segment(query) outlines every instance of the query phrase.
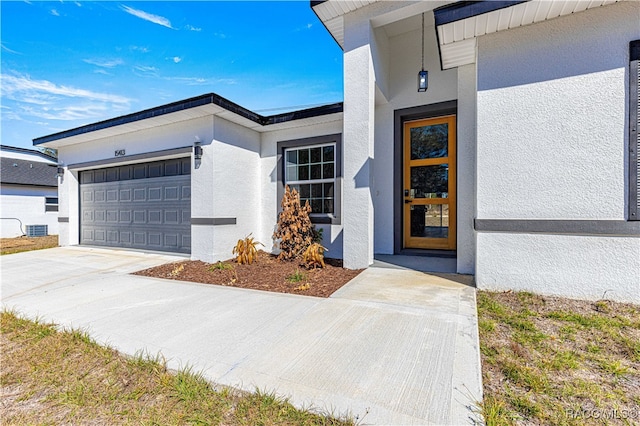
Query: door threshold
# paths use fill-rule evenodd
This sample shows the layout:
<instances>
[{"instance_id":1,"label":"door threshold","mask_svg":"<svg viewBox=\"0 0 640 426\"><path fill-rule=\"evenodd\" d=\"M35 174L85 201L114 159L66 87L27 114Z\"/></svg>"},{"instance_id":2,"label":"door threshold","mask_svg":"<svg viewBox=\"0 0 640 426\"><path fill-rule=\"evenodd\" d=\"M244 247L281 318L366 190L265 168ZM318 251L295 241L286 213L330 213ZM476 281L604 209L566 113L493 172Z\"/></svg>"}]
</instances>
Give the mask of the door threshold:
<instances>
[{"instance_id":1,"label":"door threshold","mask_svg":"<svg viewBox=\"0 0 640 426\"><path fill-rule=\"evenodd\" d=\"M457 272L457 257L443 257L406 255L396 254L392 255L376 254L372 266L376 267L398 269L407 269L429 273L446 273L451 274Z\"/></svg>"},{"instance_id":2,"label":"door threshold","mask_svg":"<svg viewBox=\"0 0 640 426\"><path fill-rule=\"evenodd\" d=\"M402 249L395 255L410 256L437 257L442 258L457 258L457 254L456 250L447 250L425 249Z\"/></svg>"}]
</instances>

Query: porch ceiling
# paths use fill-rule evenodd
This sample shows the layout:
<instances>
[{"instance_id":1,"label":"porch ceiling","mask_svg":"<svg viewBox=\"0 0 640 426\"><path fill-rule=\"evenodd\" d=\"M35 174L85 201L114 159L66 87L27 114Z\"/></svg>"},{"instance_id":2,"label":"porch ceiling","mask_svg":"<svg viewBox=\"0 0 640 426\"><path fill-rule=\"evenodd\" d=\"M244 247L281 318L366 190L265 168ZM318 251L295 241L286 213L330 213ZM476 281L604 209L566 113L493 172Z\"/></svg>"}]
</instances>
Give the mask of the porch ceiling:
<instances>
[{"instance_id":1,"label":"porch ceiling","mask_svg":"<svg viewBox=\"0 0 640 426\"><path fill-rule=\"evenodd\" d=\"M460 19L443 19L447 7L435 11L435 19L441 54L442 68L447 69L475 62L476 48L476 37L496 32L519 27L590 9L615 3L620 0L530 0L518 4L514 4L500 9Z\"/></svg>"},{"instance_id":2,"label":"porch ceiling","mask_svg":"<svg viewBox=\"0 0 640 426\"><path fill-rule=\"evenodd\" d=\"M476 38L483 35L527 25L594 8L616 3L621 0L530 0L508 1L497 0L472 2L463 1L443 2L430 1L426 2L404 1L392 2L395 6L393 13L386 13L386 20L378 16L371 17L371 22L374 27L384 26L388 36L420 28L420 19L407 19L422 12L428 12L435 7L447 4L434 10L436 31L440 49L442 69L447 69L472 63L476 61ZM341 47L344 45L344 15L374 3L380 3L380 0L329 0L321 1L311 0L311 7ZM395 29L394 24L400 28Z\"/></svg>"}]
</instances>

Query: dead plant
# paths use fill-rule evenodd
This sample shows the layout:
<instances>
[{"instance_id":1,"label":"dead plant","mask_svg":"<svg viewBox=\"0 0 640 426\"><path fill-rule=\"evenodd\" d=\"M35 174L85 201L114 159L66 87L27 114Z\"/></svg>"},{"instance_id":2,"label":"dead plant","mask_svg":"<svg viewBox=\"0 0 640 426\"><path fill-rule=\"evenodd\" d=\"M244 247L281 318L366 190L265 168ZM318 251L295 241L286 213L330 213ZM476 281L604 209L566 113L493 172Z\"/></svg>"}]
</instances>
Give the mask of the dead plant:
<instances>
[{"instance_id":1,"label":"dead plant","mask_svg":"<svg viewBox=\"0 0 640 426\"><path fill-rule=\"evenodd\" d=\"M320 267L324 268L326 266L324 260L324 252L329 250L318 243L313 243L307 247L303 254L303 260L308 268L313 268Z\"/></svg>"},{"instance_id":2,"label":"dead plant","mask_svg":"<svg viewBox=\"0 0 640 426\"><path fill-rule=\"evenodd\" d=\"M273 239L276 240L281 251L277 258L281 260L291 260L301 255L309 245L313 244L314 234L314 228L310 220L309 215L311 208L307 200L303 207L300 202L300 198L298 193L295 189L291 190L287 184L281 204L282 210L278 217L278 221L276 230L273 235Z\"/></svg>"},{"instance_id":3,"label":"dead plant","mask_svg":"<svg viewBox=\"0 0 640 426\"><path fill-rule=\"evenodd\" d=\"M257 241L254 241L254 238L250 234L243 239L239 239L236 246L232 249L232 254L237 255L236 260L238 264L250 264L257 259L257 246L260 245L264 246L263 244Z\"/></svg>"}]
</instances>

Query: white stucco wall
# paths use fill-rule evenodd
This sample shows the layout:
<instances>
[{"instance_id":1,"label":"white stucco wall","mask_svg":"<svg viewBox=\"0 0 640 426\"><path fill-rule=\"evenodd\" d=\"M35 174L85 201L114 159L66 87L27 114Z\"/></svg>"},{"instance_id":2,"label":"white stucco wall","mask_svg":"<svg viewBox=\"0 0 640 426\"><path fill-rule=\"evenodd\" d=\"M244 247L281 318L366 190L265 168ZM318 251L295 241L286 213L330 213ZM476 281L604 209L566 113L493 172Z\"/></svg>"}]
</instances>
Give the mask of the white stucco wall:
<instances>
[{"instance_id":1,"label":"white stucco wall","mask_svg":"<svg viewBox=\"0 0 640 426\"><path fill-rule=\"evenodd\" d=\"M458 105L457 128L457 273L475 274L476 237L473 221L476 216L476 140L477 133L476 123L476 63L458 67Z\"/></svg>"},{"instance_id":2,"label":"white stucco wall","mask_svg":"<svg viewBox=\"0 0 640 426\"><path fill-rule=\"evenodd\" d=\"M16 185L10 185L2 184L0 190L0 237L5 238L9 238L21 236L26 230L26 225L48 225L48 235L54 235L58 234L58 212L45 212L45 197L57 197L57 188L43 187ZM18 218L22 223L22 230L18 221L10 218Z\"/></svg>"},{"instance_id":3,"label":"white stucco wall","mask_svg":"<svg viewBox=\"0 0 640 426\"><path fill-rule=\"evenodd\" d=\"M1 184L0 189L0 218L0 238L10 238L19 236L26 232L26 225L47 225L49 235L59 234L58 219L58 212L45 212L45 197L56 197L58 192L56 187L45 187L5 184ZM10 149L1 149L0 156L7 158L44 163L56 164L57 163L36 153L24 152L16 152ZM17 220L4 218L19 218L23 225L22 230Z\"/></svg>"},{"instance_id":4,"label":"white stucco wall","mask_svg":"<svg viewBox=\"0 0 640 426\"><path fill-rule=\"evenodd\" d=\"M628 42L640 38L640 2L623 2L528 26L484 36L478 39L477 164L477 214L479 219L504 219L625 220L627 189L627 116ZM589 299L601 297L606 289L608 298L637 301L640 293L640 238L607 236L530 235L521 234L482 233L477 238L477 283L479 287L495 290L513 288Z\"/></svg>"},{"instance_id":5,"label":"white stucco wall","mask_svg":"<svg viewBox=\"0 0 640 426\"><path fill-rule=\"evenodd\" d=\"M214 124L214 137L210 148L211 154L212 179L210 188L206 189L199 185L192 187L192 194L198 195L203 190L212 196L211 218L236 218L236 225L216 225L208 228L213 228L212 252L196 249L195 253L192 246L192 256L207 262L230 259L232 255L232 250L238 240L251 234L258 238L261 227L260 165L260 133L220 118L216 116Z\"/></svg>"},{"instance_id":6,"label":"white stucco wall","mask_svg":"<svg viewBox=\"0 0 640 426\"><path fill-rule=\"evenodd\" d=\"M344 174L342 200L343 212L343 255L345 268L356 269L368 267L373 261L374 249L374 211L372 191L374 168L374 147L375 77L372 50L373 33L368 17L359 12L345 16L344 28L344 98L343 169Z\"/></svg>"}]
</instances>

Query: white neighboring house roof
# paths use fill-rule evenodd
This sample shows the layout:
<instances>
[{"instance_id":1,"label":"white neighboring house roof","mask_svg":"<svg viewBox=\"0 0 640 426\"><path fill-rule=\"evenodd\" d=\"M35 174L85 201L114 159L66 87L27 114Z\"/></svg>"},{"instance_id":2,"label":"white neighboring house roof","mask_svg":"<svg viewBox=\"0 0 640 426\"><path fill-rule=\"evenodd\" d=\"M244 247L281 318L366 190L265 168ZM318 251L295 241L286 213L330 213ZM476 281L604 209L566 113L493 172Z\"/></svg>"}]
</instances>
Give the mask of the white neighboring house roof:
<instances>
[{"instance_id":1,"label":"white neighboring house roof","mask_svg":"<svg viewBox=\"0 0 640 426\"><path fill-rule=\"evenodd\" d=\"M50 162L50 163L57 164L57 158L38 150L24 148L20 147L16 147L7 145L0 145L0 152L2 157L14 158L19 159Z\"/></svg>"},{"instance_id":2,"label":"white neighboring house roof","mask_svg":"<svg viewBox=\"0 0 640 426\"><path fill-rule=\"evenodd\" d=\"M54 148L128 133L207 116L217 116L259 132L277 130L339 120L342 116L343 106L342 102L301 110L268 116L263 116L238 105L214 93L210 93L95 123L37 138L33 140L33 145L41 145Z\"/></svg>"},{"instance_id":3,"label":"white neighboring house roof","mask_svg":"<svg viewBox=\"0 0 640 426\"><path fill-rule=\"evenodd\" d=\"M396 12L384 11L390 19L403 19L407 17L397 11L403 8L414 15L433 9L442 69L448 69L476 62L476 37L483 35L519 27L590 9L615 3L620 0L527 0L505 1L500 0L482 1L460 1L448 2L426 1L419 2L411 1L387 2L379 0L311 0L311 6L316 14L341 47L344 47L344 15L374 3L395 4ZM388 24L388 20L373 16L371 20L373 27Z\"/></svg>"}]
</instances>

